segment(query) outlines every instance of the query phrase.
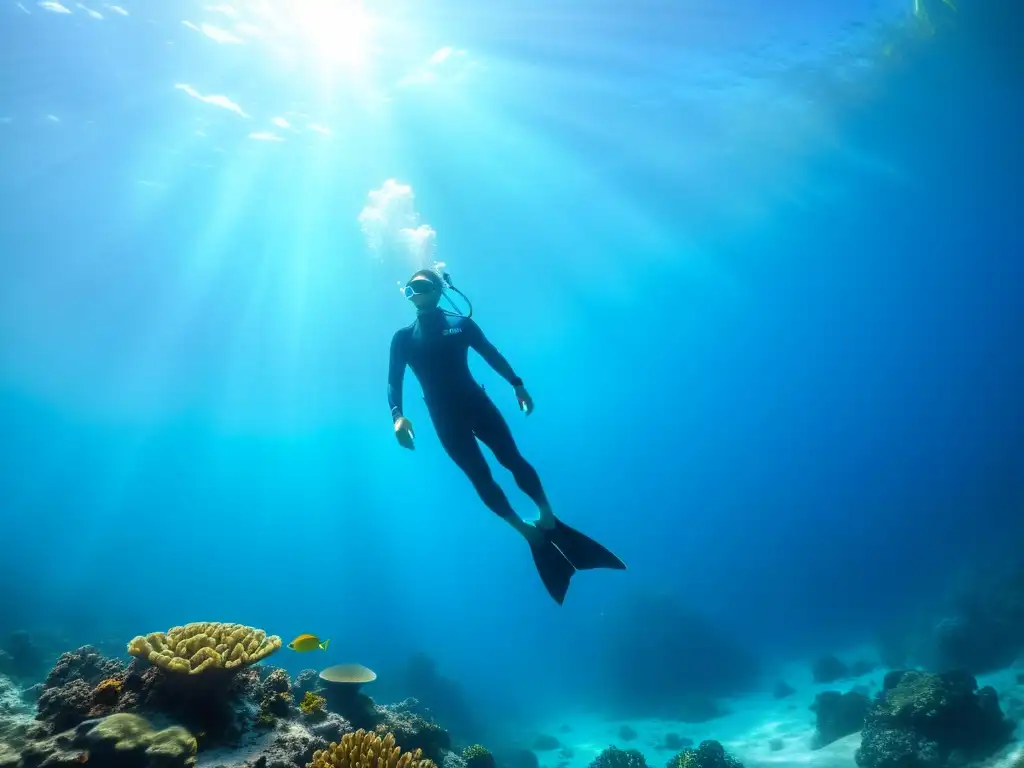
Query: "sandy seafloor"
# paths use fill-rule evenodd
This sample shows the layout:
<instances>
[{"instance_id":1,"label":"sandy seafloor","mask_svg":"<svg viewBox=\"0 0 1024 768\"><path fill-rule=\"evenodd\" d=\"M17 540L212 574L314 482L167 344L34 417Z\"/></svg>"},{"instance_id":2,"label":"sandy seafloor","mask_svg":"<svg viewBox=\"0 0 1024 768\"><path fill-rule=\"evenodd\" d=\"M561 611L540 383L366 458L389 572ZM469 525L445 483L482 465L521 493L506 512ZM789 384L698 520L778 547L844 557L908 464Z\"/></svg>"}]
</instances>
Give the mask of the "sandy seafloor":
<instances>
[{"instance_id":1,"label":"sandy seafloor","mask_svg":"<svg viewBox=\"0 0 1024 768\"><path fill-rule=\"evenodd\" d=\"M565 715L560 720L537 724L538 732L556 736L572 753L569 758L559 750L537 752L542 768L585 768L609 745L642 751L650 768L663 768L675 752L664 747L666 733L674 733L693 740L695 745L706 739L716 739L747 768L784 768L788 766L809 766L813 768L856 768L854 754L860 743L860 734L853 734L816 750L811 747L815 729L815 715L809 708L817 693L828 690L848 691L858 686L868 689L872 696L880 690L886 669L880 667L869 674L828 684L813 683L809 664L801 663L777 669L777 678L786 681L797 692L781 700L774 699L771 687L760 693L719 700L728 714L705 723L693 724L663 719L609 720L593 714L582 716ZM1024 671L1024 661L1015 667L992 674L978 676L979 687L989 685L997 690L1004 714L1013 715L1017 723L1015 738L1024 741L1024 684L1017 683L1017 676ZM1024 756L1024 744L1015 741L984 765L988 768L1008 768L1016 760ZM629 725L638 736L625 742L618 734L623 725ZM847 661L865 656L849 656Z\"/></svg>"}]
</instances>

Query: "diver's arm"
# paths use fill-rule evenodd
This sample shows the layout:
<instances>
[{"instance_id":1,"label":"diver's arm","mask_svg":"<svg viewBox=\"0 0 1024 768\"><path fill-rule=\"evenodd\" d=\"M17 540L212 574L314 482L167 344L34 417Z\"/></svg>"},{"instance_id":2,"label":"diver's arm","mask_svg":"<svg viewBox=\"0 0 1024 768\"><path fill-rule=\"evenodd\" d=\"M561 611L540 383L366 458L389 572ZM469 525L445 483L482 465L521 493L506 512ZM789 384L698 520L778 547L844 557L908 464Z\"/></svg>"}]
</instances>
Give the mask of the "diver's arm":
<instances>
[{"instance_id":1,"label":"diver's arm","mask_svg":"<svg viewBox=\"0 0 1024 768\"><path fill-rule=\"evenodd\" d=\"M407 359L402 331L398 331L393 337L390 349L388 380L388 400L391 410L392 422L396 421L402 417L403 385Z\"/></svg>"},{"instance_id":2,"label":"diver's arm","mask_svg":"<svg viewBox=\"0 0 1024 768\"><path fill-rule=\"evenodd\" d=\"M516 374L511 366L502 354L487 340L482 331L476 323L467 317L463 322L469 345L480 354L483 359L501 376L514 387L518 388L523 386L523 381Z\"/></svg>"}]
</instances>

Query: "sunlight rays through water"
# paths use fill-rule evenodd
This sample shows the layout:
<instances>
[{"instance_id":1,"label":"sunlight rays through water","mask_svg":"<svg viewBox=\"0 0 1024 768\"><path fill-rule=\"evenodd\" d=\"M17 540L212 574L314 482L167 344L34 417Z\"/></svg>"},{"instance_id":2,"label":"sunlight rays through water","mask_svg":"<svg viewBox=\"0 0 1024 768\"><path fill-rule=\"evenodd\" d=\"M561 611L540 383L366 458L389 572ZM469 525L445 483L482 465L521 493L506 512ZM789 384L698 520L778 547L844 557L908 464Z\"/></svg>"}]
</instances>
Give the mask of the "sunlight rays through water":
<instances>
[{"instance_id":1,"label":"sunlight rays through water","mask_svg":"<svg viewBox=\"0 0 1024 768\"><path fill-rule=\"evenodd\" d=\"M78 268L96 276L95 302L128 290L151 310L128 328L95 313L48 319L62 328L48 339L23 318L40 311L15 300L1 314L9 350L75 336L103 386L88 397L111 405L170 398L199 370L216 379L218 409L294 417L324 393L308 380L321 368L333 303L348 289L326 287L364 278L361 247L353 238L359 196L386 178L432 178L435 196L448 184L468 202L511 200L507 215L544 224L531 236L537 251L560 254L546 265L563 301L571 301L590 274L608 274L607 299L625 306L640 299L631 271L687 264L709 281L729 280L708 256L699 211L741 222L765 217L772 201L815 194L784 178L789 159L832 140L832 105L810 95L819 74L833 88L835 60L861 58L856 82L868 82L884 68L878 24L902 17L895 9L882 19L865 7L861 23L807 25L760 46L751 44L764 32L733 15L695 5L632 16L602 5L586 10L564 3L499 11L491 17L441 4L424 7L394 3L255 1L167 6L38 3L18 9L29 40L61 42L80 72L60 70L67 84L89 72L74 112L59 108L64 85L46 96L53 113L16 112L1 101L0 150L13 156L10 184L34 178L56 136L72 135L83 144L62 162L76 163L105 146L118 154L93 168L95 189L116 190L118 224L144 242L150 230L175 231L178 243L164 264L116 265L117 250L96 240L84 243ZM64 381L60 355L16 360L22 374ZM20 275L38 295L54 295L53 274L39 263ZM99 362L114 338L132 369ZM684 31L685 47L659 34L666 23ZM373 315L376 292L349 294ZM339 354L362 348L358 339L340 338ZM638 261L623 260L614 247L626 241ZM640 189L621 183L626 168L637 177ZM880 159L865 158L866 165L893 174ZM337 398L321 406L339 413L344 407Z\"/></svg>"}]
</instances>

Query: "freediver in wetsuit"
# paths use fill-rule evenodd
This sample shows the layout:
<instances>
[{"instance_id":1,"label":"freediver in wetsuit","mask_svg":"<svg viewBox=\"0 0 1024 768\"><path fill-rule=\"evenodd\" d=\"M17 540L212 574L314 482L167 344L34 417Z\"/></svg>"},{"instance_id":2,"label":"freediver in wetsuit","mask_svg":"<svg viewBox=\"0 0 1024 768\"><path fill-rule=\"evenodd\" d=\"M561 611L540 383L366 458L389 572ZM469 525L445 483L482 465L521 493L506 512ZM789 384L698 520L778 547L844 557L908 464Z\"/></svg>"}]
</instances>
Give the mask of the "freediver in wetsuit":
<instances>
[{"instance_id":1,"label":"freediver in wetsuit","mask_svg":"<svg viewBox=\"0 0 1024 768\"><path fill-rule=\"evenodd\" d=\"M437 305L444 294L445 283L433 270L421 270L413 275L403 292L416 308L417 318L412 324L396 332L391 342L388 381L388 396L396 438L403 448L414 449L414 426L401 412L405 367L410 366L421 385L428 410L444 451L469 478L484 503L528 540L536 567L547 590L559 604L563 603L572 575L578 570L599 568L624 569L626 564L603 546L555 518L536 471L522 456L502 415L468 370L468 349L475 349L493 369L511 385L521 409L528 415L533 411L533 400L505 358L485 337L477 324L468 316L444 311ZM537 505L541 516L534 524L520 518L494 479L477 440L488 446L500 464L511 471L517 484Z\"/></svg>"}]
</instances>

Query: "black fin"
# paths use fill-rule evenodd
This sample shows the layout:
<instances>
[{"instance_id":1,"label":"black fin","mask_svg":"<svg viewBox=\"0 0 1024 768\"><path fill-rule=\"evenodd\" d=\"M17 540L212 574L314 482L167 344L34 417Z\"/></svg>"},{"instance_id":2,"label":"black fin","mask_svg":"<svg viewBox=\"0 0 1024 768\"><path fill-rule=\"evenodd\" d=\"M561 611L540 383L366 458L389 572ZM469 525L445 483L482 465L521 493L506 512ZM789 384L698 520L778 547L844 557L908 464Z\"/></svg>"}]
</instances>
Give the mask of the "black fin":
<instances>
[{"instance_id":1,"label":"black fin","mask_svg":"<svg viewBox=\"0 0 1024 768\"><path fill-rule=\"evenodd\" d=\"M557 520L554 528L548 532L548 538L565 556L572 565L578 570L585 570L601 568L619 570L625 570L626 566L616 555L599 543L582 533Z\"/></svg>"},{"instance_id":2,"label":"black fin","mask_svg":"<svg viewBox=\"0 0 1024 768\"><path fill-rule=\"evenodd\" d=\"M551 596L558 604L562 605L569 587L570 579L576 570L557 547L553 546L549 538L544 543L531 545L531 550L537 570L547 590Z\"/></svg>"}]
</instances>

